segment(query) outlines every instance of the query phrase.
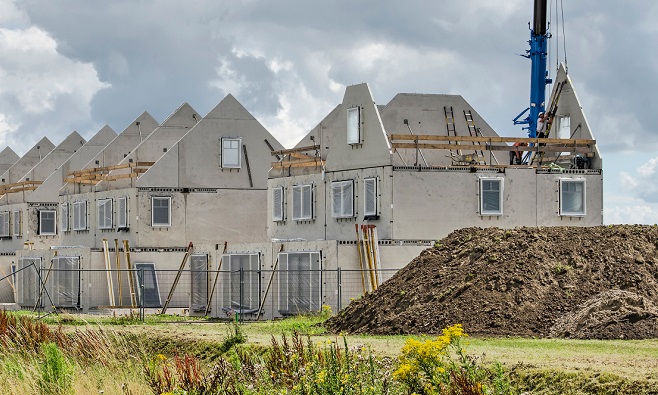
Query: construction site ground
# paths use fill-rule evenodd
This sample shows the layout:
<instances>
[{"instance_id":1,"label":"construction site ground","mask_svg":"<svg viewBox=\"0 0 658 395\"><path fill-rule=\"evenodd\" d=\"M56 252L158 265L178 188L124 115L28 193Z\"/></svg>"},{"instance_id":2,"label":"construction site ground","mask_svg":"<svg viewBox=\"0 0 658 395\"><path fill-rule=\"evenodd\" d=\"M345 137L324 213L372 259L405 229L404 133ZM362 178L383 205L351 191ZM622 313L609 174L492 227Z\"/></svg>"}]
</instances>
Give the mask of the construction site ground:
<instances>
[{"instance_id":1,"label":"construction site ground","mask_svg":"<svg viewBox=\"0 0 658 395\"><path fill-rule=\"evenodd\" d=\"M468 334L489 337L511 336L592 339L658 339L658 226L613 225L593 227L507 228L467 228L456 231L421 254L375 291L356 300L324 325L333 332L356 334L437 334L445 327L461 322Z\"/></svg>"}]
</instances>

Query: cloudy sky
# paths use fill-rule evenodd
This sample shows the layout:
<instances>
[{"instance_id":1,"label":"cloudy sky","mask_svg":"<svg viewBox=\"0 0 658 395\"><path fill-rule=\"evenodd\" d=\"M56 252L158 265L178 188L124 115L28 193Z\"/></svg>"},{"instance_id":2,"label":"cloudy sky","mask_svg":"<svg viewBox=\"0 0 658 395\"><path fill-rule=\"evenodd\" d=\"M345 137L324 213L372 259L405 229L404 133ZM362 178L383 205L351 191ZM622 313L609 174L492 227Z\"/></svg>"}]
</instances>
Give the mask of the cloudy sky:
<instances>
[{"instance_id":1,"label":"cloudy sky","mask_svg":"<svg viewBox=\"0 0 658 395\"><path fill-rule=\"evenodd\" d=\"M345 86L368 81L378 104L385 104L398 92L461 94L501 136L526 136L511 120L528 105L530 61L518 56L526 51L533 0L340 1L268 0L123 0L101 1L73 0L0 0L0 149L9 144L20 156L44 135L57 144L74 129L89 139L106 123L119 133L145 109L161 122L184 101L189 103L202 115L210 111L228 92L234 94L287 148L293 145L341 101ZM654 0L603 1L599 0L550 0L552 30L550 73L566 57L570 74L604 158L604 219L606 223L658 223L658 132L650 119L658 112L658 2ZM556 2L563 4L564 20L556 17Z\"/></svg>"}]
</instances>

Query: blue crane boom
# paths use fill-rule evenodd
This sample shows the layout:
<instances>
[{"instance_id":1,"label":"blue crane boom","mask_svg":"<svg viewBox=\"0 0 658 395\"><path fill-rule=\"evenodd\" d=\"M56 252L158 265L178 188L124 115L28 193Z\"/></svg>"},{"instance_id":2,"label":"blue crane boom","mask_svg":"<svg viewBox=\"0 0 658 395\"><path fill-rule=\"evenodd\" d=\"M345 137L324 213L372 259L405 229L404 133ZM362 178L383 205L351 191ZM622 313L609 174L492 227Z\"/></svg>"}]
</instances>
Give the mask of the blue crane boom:
<instances>
[{"instance_id":1,"label":"blue crane boom","mask_svg":"<svg viewBox=\"0 0 658 395\"><path fill-rule=\"evenodd\" d=\"M527 123L528 136L532 138L536 137L537 124L538 114L545 111L545 95L546 85L553 81L548 78L547 63L547 46L550 35L548 31L546 22L547 0L534 0L534 22L531 28L531 36L529 41L530 49L526 51L525 57L531 60L530 106L518 115L514 120L515 125L521 124L526 125ZM528 112L530 113L523 119L518 119Z\"/></svg>"}]
</instances>

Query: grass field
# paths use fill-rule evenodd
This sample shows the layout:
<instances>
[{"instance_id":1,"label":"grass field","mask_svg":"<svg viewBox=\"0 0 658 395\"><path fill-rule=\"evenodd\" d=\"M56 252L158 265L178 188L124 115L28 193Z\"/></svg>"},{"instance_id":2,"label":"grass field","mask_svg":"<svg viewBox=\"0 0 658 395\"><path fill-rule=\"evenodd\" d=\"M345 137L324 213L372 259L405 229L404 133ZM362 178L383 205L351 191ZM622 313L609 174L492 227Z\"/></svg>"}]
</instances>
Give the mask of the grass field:
<instances>
[{"instance_id":1,"label":"grass field","mask_svg":"<svg viewBox=\"0 0 658 395\"><path fill-rule=\"evenodd\" d=\"M485 367L500 362L522 389L544 394L603 394L607 393L658 394L658 340L630 341L621 340L609 341L585 340L465 337L462 344L468 354L478 357L478 361ZM201 367L214 365L232 344L227 345L227 340L235 335L236 324L191 320L177 316L149 317L144 324L132 317L97 318L60 315L42 319L53 329L61 326L63 333L79 334L86 330L99 331L112 339L123 336L138 340L141 348L118 356L111 350L99 355L100 363L87 363L71 362L74 370L71 393L137 394L154 393L146 380L139 357L161 355L166 358L187 353L194 355L201 361ZM366 348L379 359L386 357L395 362L409 336L344 336L326 334L321 324L325 317L298 317L280 321L239 324L239 331L246 339L246 347L259 353L271 347L273 337L280 342L282 335L291 336L293 332L307 334L313 344L334 344L338 347L347 342L350 348ZM45 392L39 383L44 373L39 370L44 358L40 353L16 353L6 346L0 356L0 393L67 393L63 392ZM417 340L426 341L433 337L415 336Z\"/></svg>"}]
</instances>

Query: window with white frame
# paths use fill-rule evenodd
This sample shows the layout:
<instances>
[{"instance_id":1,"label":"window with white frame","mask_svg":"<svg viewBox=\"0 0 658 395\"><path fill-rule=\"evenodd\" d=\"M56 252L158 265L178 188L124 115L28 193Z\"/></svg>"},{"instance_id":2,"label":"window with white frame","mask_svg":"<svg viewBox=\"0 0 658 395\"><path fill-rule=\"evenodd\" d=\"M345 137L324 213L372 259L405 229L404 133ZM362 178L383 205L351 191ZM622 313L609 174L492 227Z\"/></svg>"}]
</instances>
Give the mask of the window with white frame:
<instances>
[{"instance_id":1,"label":"window with white frame","mask_svg":"<svg viewBox=\"0 0 658 395\"><path fill-rule=\"evenodd\" d=\"M480 178L480 214L484 216L491 216L502 215L503 211L502 207L503 187L503 178Z\"/></svg>"},{"instance_id":2,"label":"window with white frame","mask_svg":"<svg viewBox=\"0 0 658 395\"><path fill-rule=\"evenodd\" d=\"M245 253L243 254L227 254L222 256L222 262L227 265L228 272L225 273L225 277L223 291L223 306L228 309L244 313L252 313L257 311L260 306L261 280L260 271L260 254L256 253Z\"/></svg>"},{"instance_id":3,"label":"window with white frame","mask_svg":"<svg viewBox=\"0 0 658 395\"><path fill-rule=\"evenodd\" d=\"M274 187L272 190L273 195L272 196L272 220L275 222L284 220L284 191L283 187Z\"/></svg>"},{"instance_id":4,"label":"window with white frame","mask_svg":"<svg viewBox=\"0 0 658 395\"><path fill-rule=\"evenodd\" d=\"M192 254L190 257L191 287L191 298L190 302L192 311L197 312L205 312L208 301L208 276L209 278L208 258L208 254Z\"/></svg>"},{"instance_id":5,"label":"window with white frame","mask_svg":"<svg viewBox=\"0 0 658 395\"><path fill-rule=\"evenodd\" d=\"M118 228L128 228L128 197L121 197L118 199L117 222Z\"/></svg>"},{"instance_id":6,"label":"window with white frame","mask_svg":"<svg viewBox=\"0 0 658 395\"><path fill-rule=\"evenodd\" d=\"M8 211L2 211L4 212L0 212L0 237L9 237L10 235L10 212Z\"/></svg>"},{"instance_id":7,"label":"window with white frame","mask_svg":"<svg viewBox=\"0 0 658 395\"><path fill-rule=\"evenodd\" d=\"M370 178L364 178L364 216L378 216L377 203L377 178L372 177Z\"/></svg>"},{"instance_id":8,"label":"window with white frame","mask_svg":"<svg viewBox=\"0 0 658 395\"><path fill-rule=\"evenodd\" d=\"M20 237L22 232L22 211L19 209L15 210L14 211L13 234L16 237Z\"/></svg>"},{"instance_id":9,"label":"window with white frame","mask_svg":"<svg viewBox=\"0 0 658 395\"><path fill-rule=\"evenodd\" d=\"M73 230L79 231L87 229L87 201L78 201L73 203Z\"/></svg>"},{"instance_id":10,"label":"window with white frame","mask_svg":"<svg viewBox=\"0 0 658 395\"><path fill-rule=\"evenodd\" d=\"M70 230L69 225L69 206L68 202L65 202L60 204L60 216L61 230L65 232Z\"/></svg>"},{"instance_id":11,"label":"window with white frame","mask_svg":"<svg viewBox=\"0 0 658 395\"><path fill-rule=\"evenodd\" d=\"M240 153L241 145L241 138L221 138L222 150L222 168L241 168L241 157Z\"/></svg>"},{"instance_id":12,"label":"window with white frame","mask_svg":"<svg viewBox=\"0 0 658 395\"><path fill-rule=\"evenodd\" d=\"M56 210L39 210L39 235L56 235Z\"/></svg>"},{"instance_id":13,"label":"window with white frame","mask_svg":"<svg viewBox=\"0 0 658 395\"><path fill-rule=\"evenodd\" d=\"M347 108L347 144L361 144L360 125L360 107Z\"/></svg>"},{"instance_id":14,"label":"window with white frame","mask_svg":"<svg viewBox=\"0 0 658 395\"><path fill-rule=\"evenodd\" d=\"M171 197L152 197L152 227L162 227L171 226Z\"/></svg>"},{"instance_id":15,"label":"window with white frame","mask_svg":"<svg viewBox=\"0 0 658 395\"><path fill-rule=\"evenodd\" d=\"M293 314L299 314L319 311L321 308L321 288L322 284L321 261L321 256L319 252L288 252L278 254L279 260L279 312L284 315Z\"/></svg>"},{"instance_id":16,"label":"window with white frame","mask_svg":"<svg viewBox=\"0 0 658 395\"><path fill-rule=\"evenodd\" d=\"M586 212L585 179L559 179L560 203L559 207L561 216L584 216Z\"/></svg>"},{"instance_id":17,"label":"window with white frame","mask_svg":"<svg viewBox=\"0 0 658 395\"><path fill-rule=\"evenodd\" d=\"M98 199L97 202L97 217L98 229L110 229L113 227L112 214L112 199Z\"/></svg>"},{"instance_id":18,"label":"window with white frame","mask_svg":"<svg viewBox=\"0 0 658 395\"><path fill-rule=\"evenodd\" d=\"M337 218L349 218L354 216L354 180L347 180L343 181L331 182L332 200L332 217Z\"/></svg>"},{"instance_id":19,"label":"window with white frame","mask_svg":"<svg viewBox=\"0 0 658 395\"><path fill-rule=\"evenodd\" d=\"M292 187L293 201L293 220L308 220L312 219L313 212L312 201L312 192L313 188L312 185L296 185Z\"/></svg>"}]
</instances>

